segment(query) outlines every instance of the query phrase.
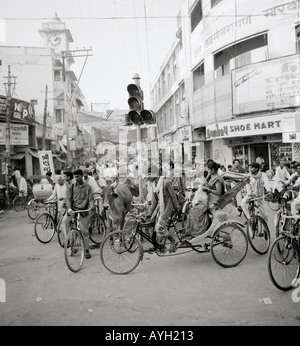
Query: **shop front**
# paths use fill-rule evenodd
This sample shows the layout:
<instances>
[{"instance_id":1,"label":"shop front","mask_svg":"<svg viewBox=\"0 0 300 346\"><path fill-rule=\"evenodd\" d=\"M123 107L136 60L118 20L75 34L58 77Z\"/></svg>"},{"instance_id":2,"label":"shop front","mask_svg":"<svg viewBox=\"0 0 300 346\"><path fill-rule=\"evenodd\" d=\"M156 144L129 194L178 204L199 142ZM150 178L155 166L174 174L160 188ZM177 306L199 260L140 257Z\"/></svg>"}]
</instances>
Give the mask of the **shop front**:
<instances>
[{"instance_id":1,"label":"shop front","mask_svg":"<svg viewBox=\"0 0 300 346\"><path fill-rule=\"evenodd\" d=\"M283 159L288 163L294 160L295 154L293 143L283 143L282 126L284 115L283 113L268 116L264 116L240 119L221 123L208 125L206 128L206 139L214 143L221 140L224 146L229 149L231 165L234 159L239 159L241 163L246 169L250 163L256 161L257 157L261 154L265 162L265 165L273 168L278 159ZM227 159L227 162L219 162L222 164L229 164Z\"/></svg>"}]
</instances>

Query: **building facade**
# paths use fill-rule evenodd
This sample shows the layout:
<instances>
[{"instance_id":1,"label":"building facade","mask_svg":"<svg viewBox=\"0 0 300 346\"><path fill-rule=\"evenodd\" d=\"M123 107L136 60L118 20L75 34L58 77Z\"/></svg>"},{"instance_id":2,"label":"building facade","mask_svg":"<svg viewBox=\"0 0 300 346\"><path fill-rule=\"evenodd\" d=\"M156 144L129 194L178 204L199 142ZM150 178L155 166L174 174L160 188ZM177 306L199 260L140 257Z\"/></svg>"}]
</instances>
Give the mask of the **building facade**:
<instances>
[{"instance_id":1,"label":"building facade","mask_svg":"<svg viewBox=\"0 0 300 346\"><path fill-rule=\"evenodd\" d=\"M77 83L77 79L70 66L74 63L73 55L66 53L62 59L62 51L68 51L73 40L70 32L56 14L53 20L43 24L40 33L43 39L44 47L0 46L0 79L4 83L0 83L0 103L6 109L6 90L4 84L8 71L10 65L11 74L17 78L12 80L16 82L12 84L12 97L24 105L33 108L34 119L14 119L16 103L12 102L12 123L23 125L24 130L20 135L20 140L11 143L11 155L12 165L26 171L28 176L39 173L39 164L37 150L43 150L44 124L46 118L46 124L45 138L46 150L52 150L56 167L65 163L64 157L66 150L66 125L65 108L68 113L69 122L68 126L69 136L75 143L78 112L85 110L85 101L83 93ZM76 158L76 146L71 148L72 157ZM5 123L5 110L0 118L0 122ZM2 168L0 180L3 180L5 168ZM1 161L1 167L4 167L4 157ZM5 132L1 131L1 136L5 138ZM4 150L3 139L0 148Z\"/></svg>"},{"instance_id":2,"label":"building facade","mask_svg":"<svg viewBox=\"0 0 300 346\"><path fill-rule=\"evenodd\" d=\"M300 97L299 84L300 73L299 38L299 1L282 2L277 0L251 1L241 0L237 1L223 0L184 0L178 19L178 29L175 44L179 48L177 54L175 49L168 55L154 84L152 91L153 108L158 112L158 136L168 140L168 136L172 135L173 145L180 143L188 152L183 159L191 159L199 162L211 158L226 166L232 163L233 159L238 158L245 167L261 153L267 165L272 167L276 159L282 158L289 162L300 159L299 154L300 131L299 120ZM184 146L181 136L182 129L180 119L184 119L184 127L191 128L187 141L191 144ZM172 77L172 64L175 60L180 65L178 79ZM164 96L164 87L168 90Z\"/></svg>"}]
</instances>

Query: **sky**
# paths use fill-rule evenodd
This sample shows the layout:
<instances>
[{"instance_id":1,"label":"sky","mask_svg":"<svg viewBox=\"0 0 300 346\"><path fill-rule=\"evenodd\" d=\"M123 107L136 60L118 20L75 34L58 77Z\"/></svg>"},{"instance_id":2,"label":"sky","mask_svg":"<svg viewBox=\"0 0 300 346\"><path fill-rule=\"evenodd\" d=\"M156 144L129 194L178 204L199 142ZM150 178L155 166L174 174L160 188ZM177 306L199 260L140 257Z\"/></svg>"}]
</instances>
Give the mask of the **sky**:
<instances>
[{"instance_id":1,"label":"sky","mask_svg":"<svg viewBox=\"0 0 300 346\"><path fill-rule=\"evenodd\" d=\"M89 57L83 70L85 58L76 58L75 64L71 67L78 78L82 74L79 85L85 96L88 106L92 103L108 103L110 108L128 109L128 102L127 85L133 82L132 77L137 72L141 78L141 87L144 92L144 103L146 109L150 107L150 87L173 43L176 39L177 23L177 16L181 8L182 0L29 0L0 0L0 45L43 47L43 40L38 31L42 27L42 23L51 20L56 12L61 20L66 23L66 28L70 30L74 41L70 46L71 50L76 49L91 48L93 57ZM102 105L95 110L103 111L106 106Z\"/></svg>"}]
</instances>

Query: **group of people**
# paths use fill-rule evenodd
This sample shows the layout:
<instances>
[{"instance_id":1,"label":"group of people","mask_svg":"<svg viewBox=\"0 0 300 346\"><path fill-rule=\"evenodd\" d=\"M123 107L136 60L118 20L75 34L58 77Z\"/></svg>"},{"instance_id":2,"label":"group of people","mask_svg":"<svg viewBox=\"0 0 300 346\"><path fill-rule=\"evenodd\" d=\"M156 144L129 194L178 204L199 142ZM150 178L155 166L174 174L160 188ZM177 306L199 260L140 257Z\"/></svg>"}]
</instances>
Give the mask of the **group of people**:
<instances>
[{"instance_id":1,"label":"group of people","mask_svg":"<svg viewBox=\"0 0 300 346\"><path fill-rule=\"evenodd\" d=\"M208 209L234 185L224 180L225 168L213 160L208 160L205 164L205 171L201 170L196 166L185 167L183 176L178 170L173 162L167 165L155 165L148 169L148 174L144 176L147 187L149 204L151 204L148 217L155 221L155 235L158 244L164 244L167 237L171 244L169 251L176 251L176 240L167 230L167 224L170 217L174 212L180 216L185 199L186 190L191 182L196 182L197 189L192 202L192 206L184 235L187 242L191 245L203 245L222 221L228 218L232 208L231 203L222 209ZM65 236L68 231L71 215L71 210L86 210L94 207L93 193L101 193L104 186L119 178L118 164L92 162L78 166L72 171L68 169L55 171L55 176L51 178L51 172L47 173L53 186L53 192L48 201L55 199L58 201L58 212L65 215L63 221ZM271 188L268 176L262 169L262 163L254 162L249 165L249 173L242 167L239 160L235 159L228 172L249 175L249 182L246 186L246 194L238 203L245 216L249 219L248 204L251 197L263 197L266 193L270 195L275 191L282 194L283 203L293 199L292 208L293 215L297 214L298 204L300 207L300 163L294 162L291 171L286 167L284 161L280 161L276 169L273 190ZM88 214L83 214L79 216L86 247L86 258L90 258L88 242L89 244ZM26 179L15 169L14 178L17 183L20 193L26 194ZM137 164L131 161L129 166L129 175L137 185L139 177ZM268 218L263 199L257 201L259 211L267 223ZM210 212L213 217L209 217Z\"/></svg>"}]
</instances>

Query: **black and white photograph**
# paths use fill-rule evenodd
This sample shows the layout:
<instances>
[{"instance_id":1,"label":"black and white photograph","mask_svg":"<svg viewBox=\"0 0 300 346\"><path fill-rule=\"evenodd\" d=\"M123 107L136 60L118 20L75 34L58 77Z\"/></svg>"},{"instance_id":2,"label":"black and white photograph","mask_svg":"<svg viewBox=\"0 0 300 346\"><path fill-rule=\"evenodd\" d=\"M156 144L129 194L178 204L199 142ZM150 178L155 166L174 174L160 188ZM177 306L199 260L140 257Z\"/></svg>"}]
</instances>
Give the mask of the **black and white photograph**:
<instances>
[{"instance_id":1,"label":"black and white photograph","mask_svg":"<svg viewBox=\"0 0 300 346\"><path fill-rule=\"evenodd\" d=\"M300 0L51 0L0 0L0 326L98 326L100 342L157 343L178 341L199 344L203 339L202 326L300 326Z\"/></svg>"}]
</instances>

